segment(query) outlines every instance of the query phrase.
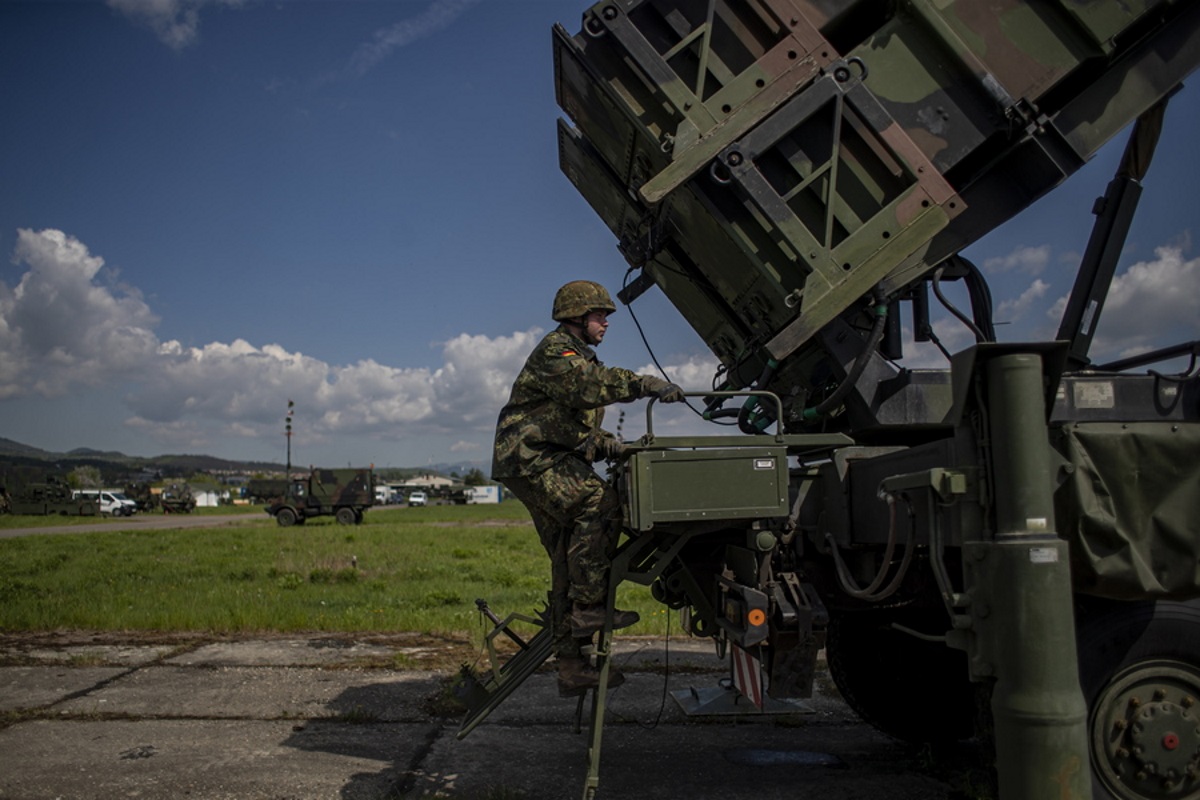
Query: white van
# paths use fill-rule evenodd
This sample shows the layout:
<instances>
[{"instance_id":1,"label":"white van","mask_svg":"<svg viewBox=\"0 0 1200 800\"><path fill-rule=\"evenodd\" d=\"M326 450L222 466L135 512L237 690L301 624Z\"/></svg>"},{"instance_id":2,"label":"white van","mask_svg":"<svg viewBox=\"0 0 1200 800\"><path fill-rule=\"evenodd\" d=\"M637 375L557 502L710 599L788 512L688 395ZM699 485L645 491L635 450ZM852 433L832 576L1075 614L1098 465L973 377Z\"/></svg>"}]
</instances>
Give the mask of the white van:
<instances>
[{"instance_id":1,"label":"white van","mask_svg":"<svg viewBox=\"0 0 1200 800\"><path fill-rule=\"evenodd\" d=\"M86 489L73 491L73 497L77 499L87 499L99 502L101 514L115 517L124 516L131 516L136 510L136 503L126 497L119 490L107 490Z\"/></svg>"},{"instance_id":2,"label":"white van","mask_svg":"<svg viewBox=\"0 0 1200 800\"><path fill-rule=\"evenodd\" d=\"M118 500L125 508L124 516L130 516L138 512L137 503L126 495L121 491L110 490L111 495Z\"/></svg>"},{"instance_id":3,"label":"white van","mask_svg":"<svg viewBox=\"0 0 1200 800\"><path fill-rule=\"evenodd\" d=\"M421 506L427 506L427 496L425 492L421 491L413 491L408 494L407 502L410 507Z\"/></svg>"}]
</instances>

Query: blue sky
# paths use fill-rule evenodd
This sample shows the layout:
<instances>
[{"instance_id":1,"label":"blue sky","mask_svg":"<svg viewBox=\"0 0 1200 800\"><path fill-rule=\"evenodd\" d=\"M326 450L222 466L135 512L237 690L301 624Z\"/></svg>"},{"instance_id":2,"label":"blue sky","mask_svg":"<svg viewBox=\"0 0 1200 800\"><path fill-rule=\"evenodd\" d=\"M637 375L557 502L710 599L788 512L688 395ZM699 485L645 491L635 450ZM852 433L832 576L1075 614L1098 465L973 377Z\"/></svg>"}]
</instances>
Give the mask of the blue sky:
<instances>
[{"instance_id":1,"label":"blue sky","mask_svg":"<svg viewBox=\"0 0 1200 800\"><path fill-rule=\"evenodd\" d=\"M524 356L546 329L554 289L580 276L618 289L625 266L609 232L558 170L550 29L555 21L575 32L587 4L553 0L95 0L0 3L0 398L0 435L49 450L89 447L143 455L184 452L283 461L286 401L296 401L293 462L415 467L434 462L489 459L493 422ZM1200 162L1193 141L1200 124L1200 95L1193 85L1176 97L1092 355L1103 359L1200 337L1200 262L1191 241L1200 227ZM1092 222L1090 207L1111 176L1124 141L1117 140L1059 190L966 251L989 275L1005 341L1052 335ZM656 290L634 306L659 361L686 388L706 389L715 361ZM623 310L598 353L605 362L649 372L650 358ZM951 351L968 345L967 331L946 317L936 327ZM941 356L914 349L909 365L933 366Z\"/></svg>"}]
</instances>

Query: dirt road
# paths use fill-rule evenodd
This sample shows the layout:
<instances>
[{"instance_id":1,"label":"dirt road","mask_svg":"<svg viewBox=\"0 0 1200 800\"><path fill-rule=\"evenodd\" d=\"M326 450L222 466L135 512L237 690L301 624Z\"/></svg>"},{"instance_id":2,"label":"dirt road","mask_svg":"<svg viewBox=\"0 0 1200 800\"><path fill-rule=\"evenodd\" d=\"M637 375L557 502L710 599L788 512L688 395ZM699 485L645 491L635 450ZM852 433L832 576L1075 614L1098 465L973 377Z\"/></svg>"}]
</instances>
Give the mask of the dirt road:
<instances>
[{"instance_id":1,"label":"dirt road","mask_svg":"<svg viewBox=\"0 0 1200 800\"><path fill-rule=\"evenodd\" d=\"M16 528L0 530L0 538L12 538L22 536L43 534L86 533L101 531L180 529L226 526L261 520L261 516L250 514L207 515L173 514L169 515L148 513L125 518L92 523L43 527Z\"/></svg>"}]
</instances>

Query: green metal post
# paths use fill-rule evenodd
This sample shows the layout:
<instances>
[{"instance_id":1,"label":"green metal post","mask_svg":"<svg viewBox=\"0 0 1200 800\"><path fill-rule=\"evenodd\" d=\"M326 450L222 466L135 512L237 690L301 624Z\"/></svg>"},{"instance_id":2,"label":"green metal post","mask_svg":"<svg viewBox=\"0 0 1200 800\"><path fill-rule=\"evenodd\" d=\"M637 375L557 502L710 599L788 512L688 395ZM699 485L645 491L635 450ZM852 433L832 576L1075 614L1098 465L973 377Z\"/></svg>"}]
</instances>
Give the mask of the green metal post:
<instances>
[{"instance_id":1,"label":"green metal post","mask_svg":"<svg viewBox=\"0 0 1200 800\"><path fill-rule=\"evenodd\" d=\"M612 643L612 621L616 583L614 580L610 594L606 623L604 629L598 633L597 664L600 673L599 686L592 690L591 719L591 727L588 750L588 769L583 792L583 800L595 800L599 787L599 773L602 741L607 699L607 683L611 668L610 662Z\"/></svg>"},{"instance_id":2,"label":"green metal post","mask_svg":"<svg viewBox=\"0 0 1200 800\"><path fill-rule=\"evenodd\" d=\"M612 559L604 627L598 632L595 652L599 674L599 685L592 690L591 723L588 751L588 769L583 792L583 800L595 800L599 787L599 773L603 732L606 710L609 677L611 669L613 622L617 588L626 577L629 547Z\"/></svg>"},{"instance_id":3,"label":"green metal post","mask_svg":"<svg viewBox=\"0 0 1200 800\"><path fill-rule=\"evenodd\" d=\"M997 355L986 363L988 418L996 528L992 540L967 544L965 551L968 578L974 577L970 607L977 645L971 654L974 673L996 675L992 705L1001 800L1054 800L1091 798L1085 707L1078 676L1067 544L1054 532L1053 477L1047 436L1041 357L1033 353Z\"/></svg>"}]
</instances>

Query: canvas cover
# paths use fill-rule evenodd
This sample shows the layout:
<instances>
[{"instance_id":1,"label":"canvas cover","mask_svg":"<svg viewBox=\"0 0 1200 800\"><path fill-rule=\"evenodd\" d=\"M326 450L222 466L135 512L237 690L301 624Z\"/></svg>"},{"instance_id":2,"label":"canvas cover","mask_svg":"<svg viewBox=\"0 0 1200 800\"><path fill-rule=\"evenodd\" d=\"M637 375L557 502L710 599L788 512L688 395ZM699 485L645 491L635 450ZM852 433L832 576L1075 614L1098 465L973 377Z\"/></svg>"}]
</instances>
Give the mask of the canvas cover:
<instances>
[{"instance_id":1,"label":"canvas cover","mask_svg":"<svg viewBox=\"0 0 1200 800\"><path fill-rule=\"evenodd\" d=\"M1074 423L1055 430L1055 446L1069 463L1055 497L1058 531L1070 544L1075 586L1081 592L1117 599L1153 597L1180 599L1200 597L1200 425L1183 423Z\"/></svg>"}]
</instances>

